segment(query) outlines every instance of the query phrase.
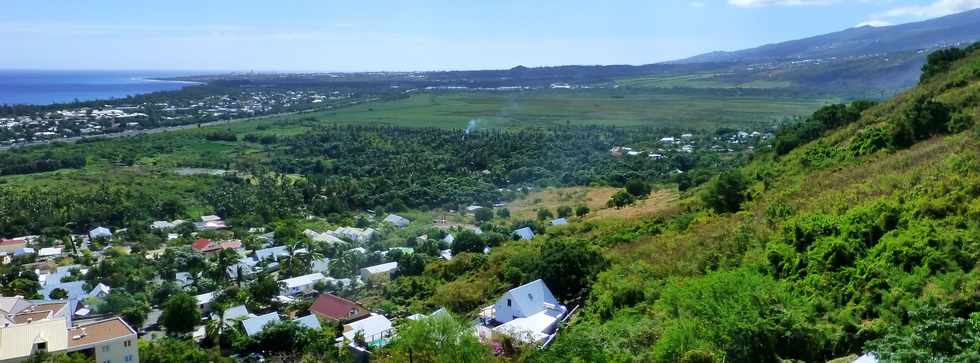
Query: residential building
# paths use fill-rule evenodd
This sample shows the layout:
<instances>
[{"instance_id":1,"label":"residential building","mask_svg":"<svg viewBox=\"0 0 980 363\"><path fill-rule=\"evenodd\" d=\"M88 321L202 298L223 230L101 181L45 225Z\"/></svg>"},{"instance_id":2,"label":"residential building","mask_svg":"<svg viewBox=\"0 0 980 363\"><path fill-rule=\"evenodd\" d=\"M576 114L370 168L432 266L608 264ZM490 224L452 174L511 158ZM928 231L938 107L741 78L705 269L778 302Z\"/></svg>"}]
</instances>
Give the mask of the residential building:
<instances>
[{"instance_id":1,"label":"residential building","mask_svg":"<svg viewBox=\"0 0 980 363\"><path fill-rule=\"evenodd\" d=\"M94 240L97 239L108 239L112 237L112 233L110 229L103 227L97 227L89 232L89 237Z\"/></svg>"},{"instance_id":2,"label":"residential building","mask_svg":"<svg viewBox=\"0 0 980 363\"><path fill-rule=\"evenodd\" d=\"M367 317L344 325L343 337L347 340L353 341L358 332L362 333L368 346L373 347L381 347L385 346L394 334L393 326L390 320L381 315L372 313Z\"/></svg>"},{"instance_id":3,"label":"residential building","mask_svg":"<svg viewBox=\"0 0 980 363\"><path fill-rule=\"evenodd\" d=\"M215 296L215 292L209 292L202 294L196 295L195 298L197 301L198 307L201 312L207 314L211 309L211 303Z\"/></svg>"},{"instance_id":4,"label":"residential building","mask_svg":"<svg viewBox=\"0 0 980 363\"><path fill-rule=\"evenodd\" d=\"M321 273L310 274L286 279L280 281L281 290L281 294L287 296L293 296L301 294L310 293L315 291L314 286L316 283L326 280L325 276Z\"/></svg>"},{"instance_id":5,"label":"residential building","mask_svg":"<svg viewBox=\"0 0 980 363\"><path fill-rule=\"evenodd\" d=\"M316 330L320 330L321 328L320 322L316 315L311 314L300 318L292 319L299 325L307 328Z\"/></svg>"},{"instance_id":6,"label":"residential building","mask_svg":"<svg viewBox=\"0 0 980 363\"><path fill-rule=\"evenodd\" d=\"M0 241L0 252L4 252L9 254L13 254L18 249L26 247L27 241L18 239L5 239Z\"/></svg>"},{"instance_id":7,"label":"residential building","mask_svg":"<svg viewBox=\"0 0 980 363\"><path fill-rule=\"evenodd\" d=\"M315 273L321 273L325 274L329 273L330 259L325 257L323 258L311 261L311 271Z\"/></svg>"},{"instance_id":8,"label":"residential building","mask_svg":"<svg viewBox=\"0 0 980 363\"><path fill-rule=\"evenodd\" d=\"M309 311L314 315L322 319L329 321L336 321L347 322L357 320L365 317L369 315L369 311L358 303L332 294L321 294L310 307Z\"/></svg>"},{"instance_id":9,"label":"residential building","mask_svg":"<svg viewBox=\"0 0 980 363\"><path fill-rule=\"evenodd\" d=\"M501 297L492 308L492 318L494 322L502 324L492 329L497 332L507 334L526 343L540 342L553 333L558 322L567 312L566 307L560 304L550 290L542 280L539 279L510 290Z\"/></svg>"},{"instance_id":10,"label":"residential building","mask_svg":"<svg viewBox=\"0 0 980 363\"><path fill-rule=\"evenodd\" d=\"M389 214L383 221L387 223L391 224L399 228L403 228L409 225L410 221L407 219L398 215L393 214Z\"/></svg>"},{"instance_id":11,"label":"residential building","mask_svg":"<svg viewBox=\"0 0 980 363\"><path fill-rule=\"evenodd\" d=\"M281 321L277 312L273 312L247 319L242 321L243 327L247 335L251 337L260 333L264 330L266 326L272 323Z\"/></svg>"},{"instance_id":12,"label":"residential building","mask_svg":"<svg viewBox=\"0 0 980 363\"><path fill-rule=\"evenodd\" d=\"M206 256L214 255L221 250L220 245L213 242L213 241L206 239L199 239L192 243L191 248L196 251Z\"/></svg>"},{"instance_id":13,"label":"residential building","mask_svg":"<svg viewBox=\"0 0 980 363\"><path fill-rule=\"evenodd\" d=\"M524 227L513 232L513 235L517 236L520 240L531 240L535 237L533 230L529 227Z\"/></svg>"},{"instance_id":14,"label":"residential building","mask_svg":"<svg viewBox=\"0 0 980 363\"><path fill-rule=\"evenodd\" d=\"M390 262L382 264L363 268L360 271L361 279L368 282L372 278L377 278L377 276L381 276L385 278L389 278L392 273L397 270L398 266L398 262Z\"/></svg>"},{"instance_id":15,"label":"residential building","mask_svg":"<svg viewBox=\"0 0 980 363\"><path fill-rule=\"evenodd\" d=\"M139 355L136 332L120 318L116 317L102 320L85 322L73 320L73 313L77 304L71 301L45 302L37 302L15 297L0 297L0 357L0 362L21 362L29 359L38 352L59 353L67 353L78 352L96 362L111 363L138 363Z\"/></svg>"}]
</instances>

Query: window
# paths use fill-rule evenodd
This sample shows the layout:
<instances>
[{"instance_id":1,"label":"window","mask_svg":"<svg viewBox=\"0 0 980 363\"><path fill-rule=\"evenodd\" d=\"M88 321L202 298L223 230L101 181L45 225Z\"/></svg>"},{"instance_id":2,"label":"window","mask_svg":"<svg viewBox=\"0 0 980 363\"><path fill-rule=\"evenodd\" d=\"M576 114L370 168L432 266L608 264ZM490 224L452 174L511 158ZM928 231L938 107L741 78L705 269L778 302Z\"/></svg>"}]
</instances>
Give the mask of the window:
<instances>
[{"instance_id":1,"label":"window","mask_svg":"<svg viewBox=\"0 0 980 363\"><path fill-rule=\"evenodd\" d=\"M133 360L133 356L131 355L126 355L124 358L124 362L132 362Z\"/></svg>"},{"instance_id":2,"label":"window","mask_svg":"<svg viewBox=\"0 0 980 363\"><path fill-rule=\"evenodd\" d=\"M533 302L533 295L530 293L528 293L528 297L530 301L531 299Z\"/></svg>"},{"instance_id":3,"label":"window","mask_svg":"<svg viewBox=\"0 0 980 363\"><path fill-rule=\"evenodd\" d=\"M123 342L123 346L126 347L130 347L132 345L132 341L127 340Z\"/></svg>"},{"instance_id":4,"label":"window","mask_svg":"<svg viewBox=\"0 0 980 363\"><path fill-rule=\"evenodd\" d=\"M108 352L110 351L110 347L109 345L105 345L101 347L102 352Z\"/></svg>"},{"instance_id":5,"label":"window","mask_svg":"<svg viewBox=\"0 0 980 363\"><path fill-rule=\"evenodd\" d=\"M511 299L507 299L507 306L510 307L511 307L512 303L511 304Z\"/></svg>"},{"instance_id":6,"label":"window","mask_svg":"<svg viewBox=\"0 0 980 363\"><path fill-rule=\"evenodd\" d=\"M47 343L45 342L40 342L35 344L35 351L38 352L47 352Z\"/></svg>"}]
</instances>

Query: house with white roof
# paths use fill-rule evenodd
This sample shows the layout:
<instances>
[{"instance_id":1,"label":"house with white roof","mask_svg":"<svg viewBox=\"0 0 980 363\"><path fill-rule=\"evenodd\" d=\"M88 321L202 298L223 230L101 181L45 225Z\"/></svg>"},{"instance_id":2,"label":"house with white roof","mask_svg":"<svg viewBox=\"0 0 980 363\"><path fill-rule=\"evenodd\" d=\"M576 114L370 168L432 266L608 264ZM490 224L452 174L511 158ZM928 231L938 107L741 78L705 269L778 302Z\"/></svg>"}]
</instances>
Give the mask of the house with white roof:
<instances>
[{"instance_id":1,"label":"house with white roof","mask_svg":"<svg viewBox=\"0 0 980 363\"><path fill-rule=\"evenodd\" d=\"M292 320L299 325L307 328L316 330L320 330L321 328L320 322L316 315L311 314L306 316L294 319Z\"/></svg>"},{"instance_id":2,"label":"house with white roof","mask_svg":"<svg viewBox=\"0 0 980 363\"><path fill-rule=\"evenodd\" d=\"M383 221L386 223L388 223L400 228L404 228L410 224L410 221L407 219L398 215L393 214L389 214Z\"/></svg>"},{"instance_id":3,"label":"house with white roof","mask_svg":"<svg viewBox=\"0 0 980 363\"><path fill-rule=\"evenodd\" d=\"M151 224L150 228L154 230L165 231L171 230L175 228L176 228L176 224L166 221L156 221L152 223Z\"/></svg>"},{"instance_id":4,"label":"house with white roof","mask_svg":"<svg viewBox=\"0 0 980 363\"><path fill-rule=\"evenodd\" d=\"M353 227L341 227L330 233L336 237L343 238L358 243L365 243L370 241L374 236L376 232L374 229L370 228L365 229Z\"/></svg>"},{"instance_id":5,"label":"house with white roof","mask_svg":"<svg viewBox=\"0 0 980 363\"><path fill-rule=\"evenodd\" d=\"M353 341L358 332L362 332L366 342L369 346L378 347L382 347L387 344L388 339L394 335L393 325L387 318L381 315L372 313L370 316L344 325L344 329L343 338L347 340Z\"/></svg>"},{"instance_id":6,"label":"house with white roof","mask_svg":"<svg viewBox=\"0 0 980 363\"><path fill-rule=\"evenodd\" d=\"M330 259L325 257L323 258L311 261L311 272L327 274L329 271Z\"/></svg>"},{"instance_id":7,"label":"house with white roof","mask_svg":"<svg viewBox=\"0 0 980 363\"><path fill-rule=\"evenodd\" d=\"M63 254L63 248L57 247L48 247L39 249L37 255L40 258L44 258L57 257Z\"/></svg>"},{"instance_id":8,"label":"house with white roof","mask_svg":"<svg viewBox=\"0 0 980 363\"><path fill-rule=\"evenodd\" d=\"M211 303L215 296L215 292L207 292L209 293L200 294L195 296L199 310L203 313L208 313L211 309Z\"/></svg>"},{"instance_id":9,"label":"house with white roof","mask_svg":"<svg viewBox=\"0 0 980 363\"><path fill-rule=\"evenodd\" d=\"M266 326L272 323L281 321L277 312L272 312L270 313L247 319L242 321L242 325L247 335L251 337L260 333L264 330Z\"/></svg>"},{"instance_id":10,"label":"house with white roof","mask_svg":"<svg viewBox=\"0 0 980 363\"><path fill-rule=\"evenodd\" d=\"M175 275L175 282L181 287L185 287L191 284L192 282L192 277L190 273L188 272L177 272Z\"/></svg>"},{"instance_id":11,"label":"house with white roof","mask_svg":"<svg viewBox=\"0 0 980 363\"><path fill-rule=\"evenodd\" d=\"M244 279L249 279L254 276L255 272L255 268L258 262L251 258L245 257L247 258L241 258L236 265L229 266L225 269L227 274L231 279L236 280L240 277Z\"/></svg>"},{"instance_id":12,"label":"house with white roof","mask_svg":"<svg viewBox=\"0 0 980 363\"><path fill-rule=\"evenodd\" d=\"M277 246L258 250L254 252L256 259L260 260L273 260L277 261L281 257L289 257L289 251L287 246Z\"/></svg>"},{"instance_id":13,"label":"house with white roof","mask_svg":"<svg viewBox=\"0 0 980 363\"><path fill-rule=\"evenodd\" d=\"M310 274L286 279L280 281L281 294L287 296L294 296L300 294L315 292L314 285L318 282L326 280L326 277L321 273Z\"/></svg>"},{"instance_id":14,"label":"house with white roof","mask_svg":"<svg viewBox=\"0 0 980 363\"><path fill-rule=\"evenodd\" d=\"M513 232L513 235L517 236L520 240L531 240L534 238L534 234L533 230L529 227L523 227L525 228L518 229Z\"/></svg>"},{"instance_id":15,"label":"house with white roof","mask_svg":"<svg viewBox=\"0 0 980 363\"><path fill-rule=\"evenodd\" d=\"M389 277L393 272L397 270L398 266L398 262L390 262L388 263L366 267L361 269L360 273L362 280L367 281L375 276L382 276Z\"/></svg>"},{"instance_id":16,"label":"house with white roof","mask_svg":"<svg viewBox=\"0 0 980 363\"><path fill-rule=\"evenodd\" d=\"M526 343L533 343L542 341L555 331L557 324L567 313L567 308L559 303L543 280L539 279L510 290L501 297L492 308L492 318L494 322L502 324L492 329L497 332L509 335Z\"/></svg>"},{"instance_id":17,"label":"house with white roof","mask_svg":"<svg viewBox=\"0 0 980 363\"><path fill-rule=\"evenodd\" d=\"M102 227L97 227L89 232L89 237L94 240L95 239L103 239L101 238L107 239L112 237L112 232L108 228Z\"/></svg>"},{"instance_id":18,"label":"house with white roof","mask_svg":"<svg viewBox=\"0 0 980 363\"><path fill-rule=\"evenodd\" d=\"M231 307L225 310L223 318L224 323L229 326L233 326L238 320L243 320L254 316L248 312L247 308L243 305L239 305L237 306Z\"/></svg>"}]
</instances>

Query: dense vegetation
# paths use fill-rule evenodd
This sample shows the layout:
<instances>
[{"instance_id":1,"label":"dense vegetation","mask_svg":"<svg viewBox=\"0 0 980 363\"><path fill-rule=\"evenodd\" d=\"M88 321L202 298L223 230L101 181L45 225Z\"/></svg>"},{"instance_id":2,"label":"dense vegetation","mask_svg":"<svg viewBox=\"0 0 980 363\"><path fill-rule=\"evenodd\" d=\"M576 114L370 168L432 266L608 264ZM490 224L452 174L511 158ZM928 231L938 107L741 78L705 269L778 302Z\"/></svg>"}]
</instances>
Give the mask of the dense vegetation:
<instances>
[{"instance_id":1,"label":"dense vegetation","mask_svg":"<svg viewBox=\"0 0 980 363\"><path fill-rule=\"evenodd\" d=\"M911 91L881 105L832 106L817 112L802 126L784 131L776 144L792 139L794 144L759 157L741 170L720 177L701 190L702 200L691 200L697 207L662 220L626 222L635 230L651 230L610 253L614 264L596 277L584 315L549 350L530 359L534 361L773 361L786 359L818 362L870 350L886 361L974 361L978 351L976 321L980 246L977 204L980 199L980 150L975 123L980 105L980 52L972 50ZM621 223L598 222L570 230L569 234L607 235L624 229ZM798 131L810 128L819 135L798 140ZM861 118L848 110L864 109ZM931 61L947 62L944 57L932 57Z\"/></svg>"}]
</instances>

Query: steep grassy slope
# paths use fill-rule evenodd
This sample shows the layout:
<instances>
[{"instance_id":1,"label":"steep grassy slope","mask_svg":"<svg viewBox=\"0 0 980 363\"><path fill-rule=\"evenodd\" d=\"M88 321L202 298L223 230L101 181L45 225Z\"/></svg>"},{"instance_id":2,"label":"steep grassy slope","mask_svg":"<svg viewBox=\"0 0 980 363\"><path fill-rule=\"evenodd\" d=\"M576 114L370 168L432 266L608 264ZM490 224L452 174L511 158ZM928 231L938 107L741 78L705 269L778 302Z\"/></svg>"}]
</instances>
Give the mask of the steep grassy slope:
<instances>
[{"instance_id":1,"label":"steep grassy slope","mask_svg":"<svg viewBox=\"0 0 980 363\"><path fill-rule=\"evenodd\" d=\"M549 351L533 358L537 361L600 361L773 362L781 360L820 361L873 350L887 361L975 361L980 358L980 185L980 130L976 125L980 103L980 50L969 55L942 67L947 70L924 80L919 87L867 110L856 121L834 129L782 155L762 154L738 174L721 179L741 179L742 183L713 182L655 218L594 220L563 230L565 236L585 236L606 247L613 265L595 281L586 310ZM704 203L718 198L697 198L708 193L729 193L746 199L737 213L718 213ZM727 191L728 186L741 184L747 188Z\"/></svg>"}]
</instances>

